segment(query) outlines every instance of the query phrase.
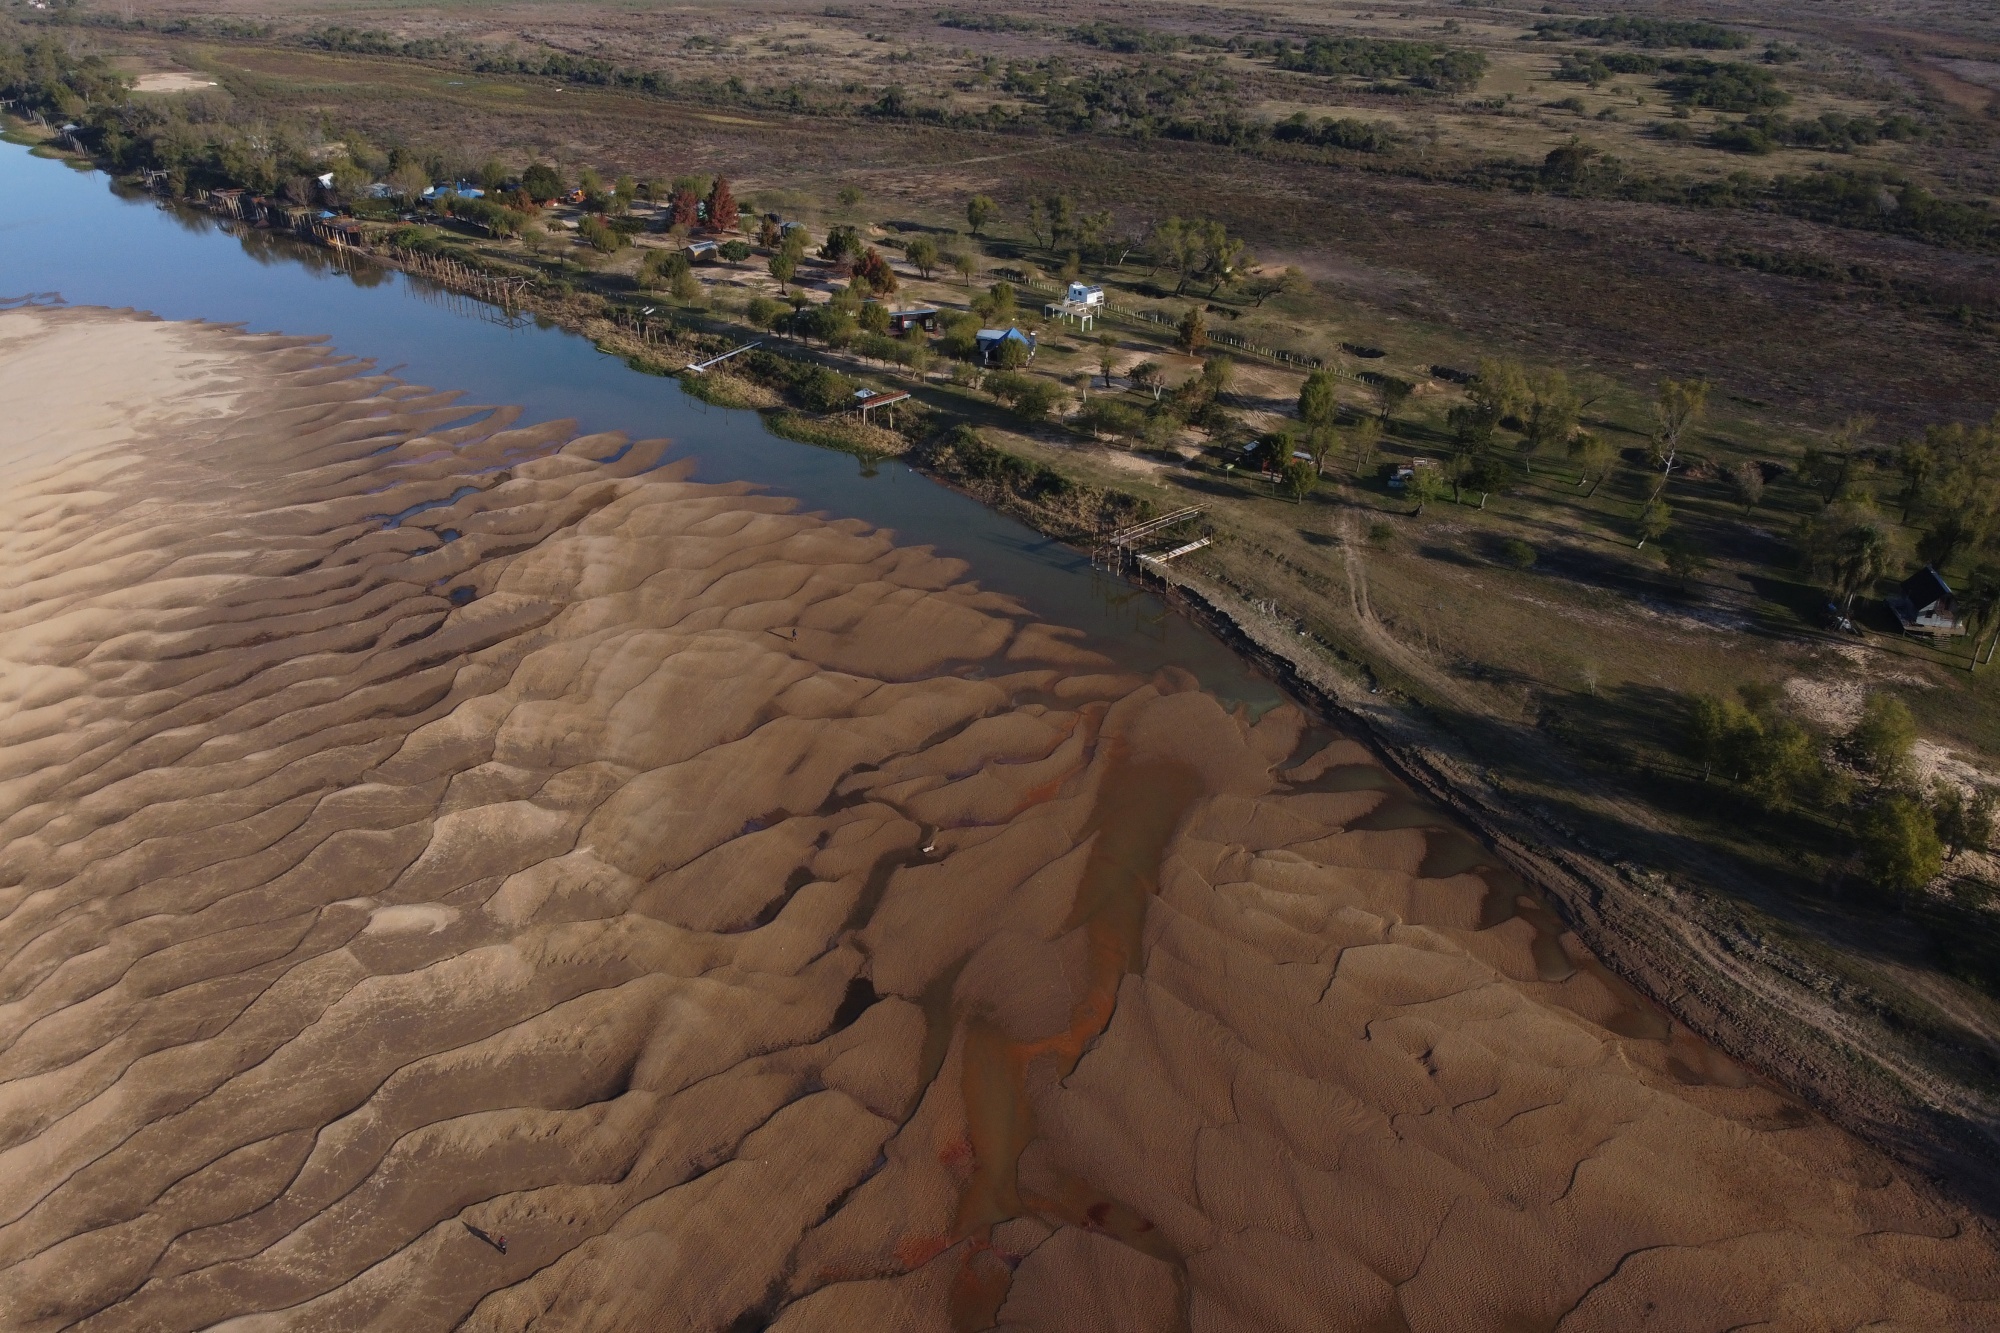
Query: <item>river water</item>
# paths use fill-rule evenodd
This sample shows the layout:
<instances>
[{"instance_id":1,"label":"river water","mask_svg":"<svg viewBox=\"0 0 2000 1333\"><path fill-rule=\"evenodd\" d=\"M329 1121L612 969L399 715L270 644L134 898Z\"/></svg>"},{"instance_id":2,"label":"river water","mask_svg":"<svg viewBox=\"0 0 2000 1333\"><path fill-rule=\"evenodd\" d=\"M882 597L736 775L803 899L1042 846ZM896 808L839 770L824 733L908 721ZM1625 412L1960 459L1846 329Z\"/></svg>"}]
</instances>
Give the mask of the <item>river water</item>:
<instances>
[{"instance_id":1,"label":"river water","mask_svg":"<svg viewBox=\"0 0 2000 1333\"><path fill-rule=\"evenodd\" d=\"M154 198L115 193L106 175L31 155L24 146L0 142L0 299L52 293L68 303L137 308L168 318L243 324L249 331L330 337L333 347L411 382L464 392L470 404L520 404L524 422L572 417L583 430L669 438L697 461L697 480L753 482L835 516L860 518L965 562L980 585L1017 597L1040 618L1085 631L1087 644L1144 673L1168 664L1186 669L1223 700L1259 711L1279 701L1279 692L1205 631L1156 598L1094 568L1085 556L895 463L864 467L854 457L775 437L754 412L713 407L683 392L678 381L637 372L578 335L444 292L424 280L364 263L342 263L329 251L256 232L238 238L206 214L162 208Z\"/></svg>"}]
</instances>

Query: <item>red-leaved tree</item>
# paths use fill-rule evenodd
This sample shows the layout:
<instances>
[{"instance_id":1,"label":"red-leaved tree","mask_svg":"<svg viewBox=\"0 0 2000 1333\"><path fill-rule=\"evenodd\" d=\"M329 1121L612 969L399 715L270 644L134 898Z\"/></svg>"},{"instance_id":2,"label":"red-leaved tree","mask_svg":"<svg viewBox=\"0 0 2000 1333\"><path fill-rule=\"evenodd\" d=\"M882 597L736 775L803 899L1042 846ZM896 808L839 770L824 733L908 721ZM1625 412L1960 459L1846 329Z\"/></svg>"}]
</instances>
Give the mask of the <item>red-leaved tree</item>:
<instances>
[{"instance_id":1,"label":"red-leaved tree","mask_svg":"<svg viewBox=\"0 0 2000 1333\"><path fill-rule=\"evenodd\" d=\"M856 263L854 271L856 277L865 281L876 292L885 295L895 293L898 283L895 273L889 264L877 250L870 247Z\"/></svg>"},{"instance_id":2,"label":"red-leaved tree","mask_svg":"<svg viewBox=\"0 0 2000 1333\"><path fill-rule=\"evenodd\" d=\"M671 198L672 225L691 229L699 223L699 200L692 190L683 186L675 190Z\"/></svg>"},{"instance_id":3,"label":"red-leaved tree","mask_svg":"<svg viewBox=\"0 0 2000 1333\"><path fill-rule=\"evenodd\" d=\"M719 231L734 231L738 222L738 207L726 177L717 176L707 199L707 219L710 228Z\"/></svg>"}]
</instances>

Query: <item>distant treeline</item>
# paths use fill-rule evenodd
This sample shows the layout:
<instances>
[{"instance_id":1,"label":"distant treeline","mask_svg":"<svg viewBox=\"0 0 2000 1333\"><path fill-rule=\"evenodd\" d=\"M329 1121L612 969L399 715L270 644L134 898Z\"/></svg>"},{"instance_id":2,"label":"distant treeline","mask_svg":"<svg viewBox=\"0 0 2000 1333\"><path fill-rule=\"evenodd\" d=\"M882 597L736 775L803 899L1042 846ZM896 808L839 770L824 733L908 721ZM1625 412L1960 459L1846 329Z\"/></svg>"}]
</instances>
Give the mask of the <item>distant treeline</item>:
<instances>
[{"instance_id":1,"label":"distant treeline","mask_svg":"<svg viewBox=\"0 0 2000 1333\"><path fill-rule=\"evenodd\" d=\"M1486 57L1478 51L1423 42L1339 37L1312 38L1301 47L1293 47L1283 38L1274 43L1270 54L1278 68L1324 75L1348 75L1374 79L1403 78L1417 86L1448 92L1467 91L1476 86L1487 70Z\"/></svg>"},{"instance_id":2,"label":"distant treeline","mask_svg":"<svg viewBox=\"0 0 2000 1333\"><path fill-rule=\"evenodd\" d=\"M1773 114L1759 114L1719 125L1705 139L1713 147L1742 153L1767 154L1782 146L1843 152L1884 140L1907 141L1923 137L1924 126L1907 114L1888 112L1850 115L1828 111L1817 117L1795 119ZM1667 123L1684 133L1665 132L1665 138L1692 138L1693 132L1682 122Z\"/></svg>"},{"instance_id":3,"label":"distant treeline","mask_svg":"<svg viewBox=\"0 0 2000 1333\"><path fill-rule=\"evenodd\" d=\"M1617 16L1604 18L1539 20L1533 25L1537 40L1557 40L1569 36L1624 43L1646 48L1741 49L1749 44L1748 36L1710 22L1637 16Z\"/></svg>"},{"instance_id":4,"label":"distant treeline","mask_svg":"<svg viewBox=\"0 0 2000 1333\"><path fill-rule=\"evenodd\" d=\"M736 80L679 80L560 52L481 48L457 58L473 69L628 89L680 102L833 117L854 115L1006 134L1103 134L1215 144L1284 161L1306 158L1447 183L1714 208L1761 208L1855 229L1890 232L1959 248L2000 251L2000 214L1979 202L1946 200L1891 170L1819 171L1762 182L1738 176L1716 181L1641 174L1583 148L1557 149L1546 162L1474 161L1419 152L1393 131L1355 119L1295 117L1273 124L1248 116L1227 75L1212 67L1146 63L1072 74L1055 62L1010 67L1003 85L1027 106L967 113L890 88L869 101L850 89L815 85L751 88ZM0 18L0 95L85 126L84 139L119 169L165 168L192 185L233 185L274 193L312 164L313 145L340 136L321 123L274 129L255 107L238 113L221 93L128 102L123 78L100 58ZM1910 133L1908 118L1789 120L1759 112L1741 123L1746 152L1760 140L1824 147ZM377 42L377 34L327 35L323 41Z\"/></svg>"},{"instance_id":5,"label":"distant treeline","mask_svg":"<svg viewBox=\"0 0 2000 1333\"><path fill-rule=\"evenodd\" d=\"M1619 74L1672 74L1662 85L1669 95L1684 104L1734 112L1747 112L1784 106L1792 100L1771 71L1758 65L1737 61L1718 62L1699 57L1661 58L1630 52L1569 52L1561 56L1554 78L1596 86Z\"/></svg>"}]
</instances>

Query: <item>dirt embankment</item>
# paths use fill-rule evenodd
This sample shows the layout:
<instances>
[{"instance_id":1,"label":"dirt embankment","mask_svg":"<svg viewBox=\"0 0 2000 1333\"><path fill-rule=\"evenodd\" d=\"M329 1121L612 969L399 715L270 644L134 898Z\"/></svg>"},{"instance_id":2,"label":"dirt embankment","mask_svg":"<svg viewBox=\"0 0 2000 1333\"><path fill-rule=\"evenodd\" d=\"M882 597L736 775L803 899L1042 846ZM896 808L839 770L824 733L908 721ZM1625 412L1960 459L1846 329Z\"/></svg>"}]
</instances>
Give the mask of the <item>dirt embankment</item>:
<instances>
[{"instance_id":1,"label":"dirt embankment","mask_svg":"<svg viewBox=\"0 0 2000 1333\"><path fill-rule=\"evenodd\" d=\"M1989 1327L2000 1312L2000 1260L1976 1222L1638 999L1473 841L1406 799L1366 750L1285 707L1253 720L1172 672L1136 679L966 579L963 567L740 486L694 485L661 442L581 436L370 375L312 345L91 311L0 313L0 394L28 428L0 454L0 1240L0 1311L20 1330L333 1329L774 1329L1631 1328L1662 1311L1690 1325ZM89 371L115 349L118 384Z\"/></svg>"},{"instance_id":2,"label":"dirt embankment","mask_svg":"<svg viewBox=\"0 0 2000 1333\"><path fill-rule=\"evenodd\" d=\"M1497 788L1465 749L1401 705L1387 704L1272 617L1228 592L1177 572L1166 586L1175 599L1337 724L1366 736L1400 777L1474 830L1524 877L1547 893L1593 953L1707 1039L1801 1095L1830 1117L1915 1167L1936 1186L1991 1218L2000 1206L2000 1109L1904 1048L1892 1033L1831 1002L1842 982L1768 937L1728 903L1600 848L1590 847L1552 815Z\"/></svg>"}]
</instances>

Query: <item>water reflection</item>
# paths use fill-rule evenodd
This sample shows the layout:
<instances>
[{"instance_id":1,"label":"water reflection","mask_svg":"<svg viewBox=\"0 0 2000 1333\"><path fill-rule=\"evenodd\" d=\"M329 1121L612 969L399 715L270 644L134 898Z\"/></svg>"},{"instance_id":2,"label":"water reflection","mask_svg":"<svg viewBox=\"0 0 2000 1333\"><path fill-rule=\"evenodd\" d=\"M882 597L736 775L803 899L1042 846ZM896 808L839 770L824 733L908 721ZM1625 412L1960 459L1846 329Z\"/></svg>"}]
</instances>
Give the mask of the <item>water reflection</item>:
<instances>
[{"instance_id":1,"label":"water reflection","mask_svg":"<svg viewBox=\"0 0 2000 1333\"><path fill-rule=\"evenodd\" d=\"M1134 671L1181 666L1226 701L1259 712L1281 701L1278 691L1209 635L1155 598L1091 568L1087 558L928 480L900 463L861 466L851 457L777 438L750 412L712 408L682 393L677 381L639 373L584 339L351 256L190 211L163 207L148 195L112 189L102 174L74 172L12 144L0 144L0 295L58 291L71 303L139 308L167 317L243 323L249 330L328 336L340 351L364 356L414 382L461 390L474 402L520 404L524 420L574 419L584 431L620 430L642 437L666 436L697 457L699 480L752 482L799 497L811 509L867 520L967 563L983 586L1018 597L1040 617L1085 631L1087 644Z\"/></svg>"}]
</instances>

